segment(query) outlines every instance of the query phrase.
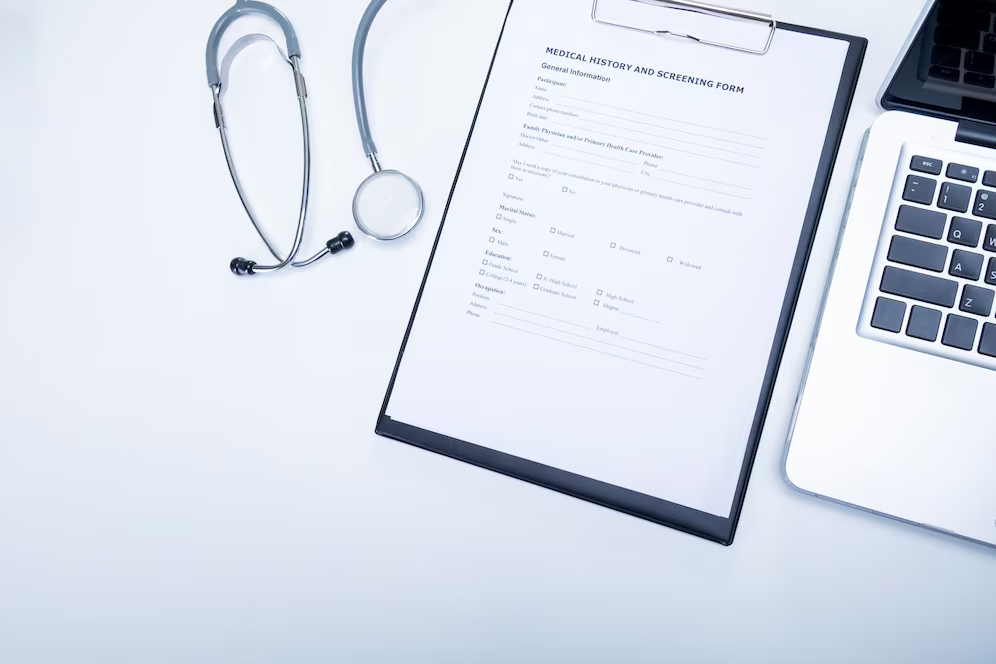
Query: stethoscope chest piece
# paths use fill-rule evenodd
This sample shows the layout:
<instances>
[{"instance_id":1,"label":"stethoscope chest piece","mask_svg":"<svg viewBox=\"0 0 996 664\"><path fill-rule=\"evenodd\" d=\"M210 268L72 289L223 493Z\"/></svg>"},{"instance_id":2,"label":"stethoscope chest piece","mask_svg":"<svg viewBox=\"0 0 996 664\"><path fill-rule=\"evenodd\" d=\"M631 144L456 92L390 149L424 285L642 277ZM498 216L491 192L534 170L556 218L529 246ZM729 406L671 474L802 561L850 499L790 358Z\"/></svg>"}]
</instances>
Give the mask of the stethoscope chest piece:
<instances>
[{"instance_id":1,"label":"stethoscope chest piece","mask_svg":"<svg viewBox=\"0 0 996 664\"><path fill-rule=\"evenodd\" d=\"M398 239L409 233L423 217L425 206L423 193L417 182L407 175L397 170L377 170L362 182L355 193L352 205L353 218L358 228L370 238L381 241L388 241Z\"/></svg>"}]
</instances>

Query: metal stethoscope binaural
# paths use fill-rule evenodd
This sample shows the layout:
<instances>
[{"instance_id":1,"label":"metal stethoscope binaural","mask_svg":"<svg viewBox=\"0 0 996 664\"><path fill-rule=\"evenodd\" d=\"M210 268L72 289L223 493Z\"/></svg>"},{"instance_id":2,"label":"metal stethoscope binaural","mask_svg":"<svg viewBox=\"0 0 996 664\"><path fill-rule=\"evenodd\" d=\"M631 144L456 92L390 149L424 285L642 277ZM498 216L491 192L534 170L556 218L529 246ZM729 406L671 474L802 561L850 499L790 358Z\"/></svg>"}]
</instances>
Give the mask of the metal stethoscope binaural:
<instances>
[{"instance_id":1,"label":"metal stethoscope binaural","mask_svg":"<svg viewBox=\"0 0 996 664\"><path fill-rule=\"evenodd\" d=\"M253 0L236 0L236 4L219 17L207 42L206 64L208 81L213 94L215 123L218 130L229 171L243 206L257 232L276 261L268 266L243 258L232 259L230 266L232 273L241 276L277 271L287 266L304 267L354 246L355 241L349 232L343 232L327 242L325 248L306 260L295 260L303 242L309 200L311 168L310 135L307 105L307 87L300 69L301 49L295 30L285 15L274 6ZM302 127L304 160L302 190L296 231L291 249L285 256L269 238L250 203L235 167L222 105L222 98L228 86L232 61L244 48L259 42L267 42L273 45L291 68L294 76ZM416 226L424 214L424 195L417 182L400 171L381 169L367 116L363 76L363 62L366 40L375 17L387 0L372 0L361 19L354 43L352 65L352 82L355 111L363 147L374 171L360 184L353 199L352 211L355 224L365 235L380 241L394 240L404 236ZM263 15L275 21L284 33L286 52L268 35L250 34L238 39L224 57L219 68L218 51L224 32L239 18L253 14Z\"/></svg>"}]
</instances>

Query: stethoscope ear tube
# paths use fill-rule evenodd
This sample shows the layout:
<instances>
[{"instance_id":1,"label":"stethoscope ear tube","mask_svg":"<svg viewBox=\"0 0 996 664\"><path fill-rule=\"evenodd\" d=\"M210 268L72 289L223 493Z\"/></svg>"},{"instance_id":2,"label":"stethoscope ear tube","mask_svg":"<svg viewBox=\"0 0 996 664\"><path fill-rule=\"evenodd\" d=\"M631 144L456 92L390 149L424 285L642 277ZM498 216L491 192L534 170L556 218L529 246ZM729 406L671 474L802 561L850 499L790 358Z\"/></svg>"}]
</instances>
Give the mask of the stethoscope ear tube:
<instances>
[{"instance_id":1,"label":"stethoscope ear tube","mask_svg":"<svg viewBox=\"0 0 996 664\"><path fill-rule=\"evenodd\" d=\"M222 37L228 28L239 18L253 14L265 15L275 21L281 29L285 37L287 58L301 57L300 44L295 30L287 17L279 10L271 5L253 0L237 0L235 5L229 9L218 19L209 36L206 49L206 69L209 86L222 86L222 75L218 61L218 54Z\"/></svg>"},{"instance_id":2,"label":"stethoscope ear tube","mask_svg":"<svg viewBox=\"0 0 996 664\"><path fill-rule=\"evenodd\" d=\"M300 48L296 33L286 16L270 5L252 0L240 0L217 21L208 41L206 62L208 77L214 100L213 112L231 178L244 208L257 232L278 263L263 266L254 261L239 256L230 262L230 270L239 277L280 270L288 265L303 267L354 245L352 236L346 233L330 240L322 251L304 261L294 262L303 241L309 202L311 166L310 131L307 104L307 85L300 68ZM231 148L223 108L223 95L228 86L230 67L235 57L251 44L265 41L273 45L292 69L301 118L303 150L303 173L300 205L295 235L291 249L285 258L267 235L248 199L237 170ZM270 17L281 26L287 45L287 54L269 35L251 34L238 39L226 54L219 69L217 59L220 42L227 28L237 19L248 14L260 14Z\"/></svg>"},{"instance_id":3,"label":"stethoscope ear tube","mask_svg":"<svg viewBox=\"0 0 996 664\"><path fill-rule=\"evenodd\" d=\"M303 169L302 188L298 220L292 248L284 258L268 237L251 204L242 184L235 164L225 123L222 102L223 87L213 86L215 105L215 115L219 133L228 168L234 185L244 208L259 235L271 253L278 262L271 265L262 265L240 258L232 261L231 268L233 273L242 276L279 270L293 263L302 243L305 229L310 190L311 157L310 152L310 131L307 107L306 92L303 85L299 85L298 96L302 130L303 150ZM289 61L297 79L300 74L297 56L292 56Z\"/></svg>"}]
</instances>

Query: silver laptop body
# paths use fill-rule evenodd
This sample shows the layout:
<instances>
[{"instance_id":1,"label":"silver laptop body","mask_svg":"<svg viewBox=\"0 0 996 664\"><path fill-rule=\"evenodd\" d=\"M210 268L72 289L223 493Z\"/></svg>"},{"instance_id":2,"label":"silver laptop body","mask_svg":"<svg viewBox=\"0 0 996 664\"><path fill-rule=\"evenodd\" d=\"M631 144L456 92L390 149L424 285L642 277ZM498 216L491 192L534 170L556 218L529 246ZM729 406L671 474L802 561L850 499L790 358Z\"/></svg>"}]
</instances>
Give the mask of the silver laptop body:
<instances>
[{"instance_id":1,"label":"silver laptop body","mask_svg":"<svg viewBox=\"0 0 996 664\"><path fill-rule=\"evenodd\" d=\"M884 112L866 135L787 444L782 473L792 486L806 493L938 531L996 546L996 1L988 12L978 2L954 3L928 3L878 97Z\"/></svg>"}]
</instances>

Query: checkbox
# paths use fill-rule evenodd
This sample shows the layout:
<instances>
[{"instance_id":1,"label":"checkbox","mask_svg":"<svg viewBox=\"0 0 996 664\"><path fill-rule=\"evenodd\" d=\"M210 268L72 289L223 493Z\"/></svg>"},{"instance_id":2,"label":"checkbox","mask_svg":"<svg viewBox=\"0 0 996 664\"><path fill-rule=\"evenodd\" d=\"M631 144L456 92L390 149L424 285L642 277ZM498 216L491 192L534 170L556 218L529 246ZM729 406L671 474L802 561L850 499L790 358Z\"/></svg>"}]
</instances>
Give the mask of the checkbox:
<instances>
[{"instance_id":1,"label":"checkbox","mask_svg":"<svg viewBox=\"0 0 996 664\"><path fill-rule=\"evenodd\" d=\"M673 257L668 256L667 261L668 263L672 263L673 261Z\"/></svg>"},{"instance_id":2,"label":"checkbox","mask_svg":"<svg viewBox=\"0 0 996 664\"><path fill-rule=\"evenodd\" d=\"M485 259L482 261L482 265L488 265L488 261L489 260Z\"/></svg>"},{"instance_id":3,"label":"checkbox","mask_svg":"<svg viewBox=\"0 0 996 664\"><path fill-rule=\"evenodd\" d=\"M596 294L600 296L603 294L603 291L598 289Z\"/></svg>"},{"instance_id":4,"label":"checkbox","mask_svg":"<svg viewBox=\"0 0 996 664\"><path fill-rule=\"evenodd\" d=\"M599 306L600 303L599 300L594 300L594 306Z\"/></svg>"},{"instance_id":5,"label":"checkbox","mask_svg":"<svg viewBox=\"0 0 996 664\"><path fill-rule=\"evenodd\" d=\"M502 218L502 214L500 213L496 215L496 219L498 220L501 220Z\"/></svg>"},{"instance_id":6,"label":"checkbox","mask_svg":"<svg viewBox=\"0 0 996 664\"><path fill-rule=\"evenodd\" d=\"M549 253L548 251L544 251L543 254L544 257L549 257Z\"/></svg>"},{"instance_id":7,"label":"checkbox","mask_svg":"<svg viewBox=\"0 0 996 664\"><path fill-rule=\"evenodd\" d=\"M536 278L539 280L541 280L543 279L543 275L541 274L537 274Z\"/></svg>"},{"instance_id":8,"label":"checkbox","mask_svg":"<svg viewBox=\"0 0 996 664\"><path fill-rule=\"evenodd\" d=\"M495 238L493 237L492 236L489 240L490 243L494 243L495 242Z\"/></svg>"},{"instance_id":9,"label":"checkbox","mask_svg":"<svg viewBox=\"0 0 996 664\"><path fill-rule=\"evenodd\" d=\"M534 290L538 290L539 288L539 284L534 284Z\"/></svg>"},{"instance_id":10,"label":"checkbox","mask_svg":"<svg viewBox=\"0 0 996 664\"><path fill-rule=\"evenodd\" d=\"M551 227L550 232L551 233L556 233L556 229L553 227Z\"/></svg>"},{"instance_id":11,"label":"checkbox","mask_svg":"<svg viewBox=\"0 0 996 664\"><path fill-rule=\"evenodd\" d=\"M568 192L568 186L567 188L566 186L562 188L562 192L564 193Z\"/></svg>"},{"instance_id":12,"label":"checkbox","mask_svg":"<svg viewBox=\"0 0 996 664\"><path fill-rule=\"evenodd\" d=\"M610 243L610 248L614 249L617 246L616 243Z\"/></svg>"},{"instance_id":13,"label":"checkbox","mask_svg":"<svg viewBox=\"0 0 996 664\"><path fill-rule=\"evenodd\" d=\"M508 179L514 179L514 175L513 174L509 174Z\"/></svg>"},{"instance_id":14,"label":"checkbox","mask_svg":"<svg viewBox=\"0 0 996 664\"><path fill-rule=\"evenodd\" d=\"M485 269L484 271L483 269L479 271L480 276L481 275L485 275Z\"/></svg>"}]
</instances>

